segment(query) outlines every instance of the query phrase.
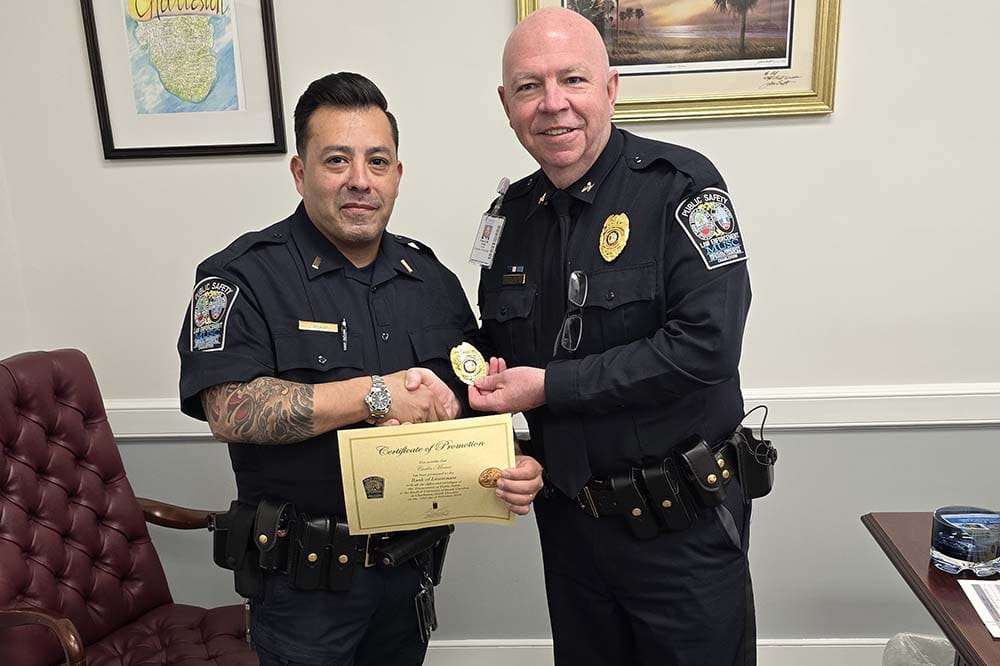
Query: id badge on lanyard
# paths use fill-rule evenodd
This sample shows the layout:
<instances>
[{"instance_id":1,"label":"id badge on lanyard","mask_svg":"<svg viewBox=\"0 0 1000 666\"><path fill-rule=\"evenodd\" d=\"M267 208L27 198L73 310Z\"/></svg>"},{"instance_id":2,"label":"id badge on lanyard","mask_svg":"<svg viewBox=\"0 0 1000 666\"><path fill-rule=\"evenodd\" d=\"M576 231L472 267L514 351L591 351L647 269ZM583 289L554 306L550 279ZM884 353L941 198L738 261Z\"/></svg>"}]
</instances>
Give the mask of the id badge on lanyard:
<instances>
[{"instance_id":1,"label":"id badge on lanyard","mask_svg":"<svg viewBox=\"0 0 1000 666\"><path fill-rule=\"evenodd\" d=\"M509 179L505 177L500 180L497 190L499 196L490 211L483 215L476 234L469 261L474 264L488 268L492 267L493 261L505 221L505 217L498 215L509 184Z\"/></svg>"}]
</instances>

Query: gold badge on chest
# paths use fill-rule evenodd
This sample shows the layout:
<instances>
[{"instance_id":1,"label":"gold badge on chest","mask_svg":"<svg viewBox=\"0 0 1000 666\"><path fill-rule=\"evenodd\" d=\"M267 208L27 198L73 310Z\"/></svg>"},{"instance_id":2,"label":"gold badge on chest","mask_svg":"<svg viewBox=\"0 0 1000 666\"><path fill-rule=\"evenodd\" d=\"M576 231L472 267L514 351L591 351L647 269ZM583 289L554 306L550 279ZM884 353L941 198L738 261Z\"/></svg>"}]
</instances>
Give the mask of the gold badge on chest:
<instances>
[{"instance_id":1,"label":"gold badge on chest","mask_svg":"<svg viewBox=\"0 0 1000 666\"><path fill-rule=\"evenodd\" d=\"M619 256L627 244L629 233L629 218L624 212L607 217L601 232L599 246L601 256L607 262L612 262Z\"/></svg>"}]
</instances>

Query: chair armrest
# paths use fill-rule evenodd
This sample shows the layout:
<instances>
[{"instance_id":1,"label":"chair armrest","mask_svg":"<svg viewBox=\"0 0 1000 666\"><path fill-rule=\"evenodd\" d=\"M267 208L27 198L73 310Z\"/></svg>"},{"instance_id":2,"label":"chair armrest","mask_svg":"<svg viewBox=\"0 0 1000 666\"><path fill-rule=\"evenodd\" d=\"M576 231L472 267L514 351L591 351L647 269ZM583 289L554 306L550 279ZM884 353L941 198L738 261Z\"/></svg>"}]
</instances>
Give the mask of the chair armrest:
<instances>
[{"instance_id":1,"label":"chair armrest","mask_svg":"<svg viewBox=\"0 0 1000 666\"><path fill-rule=\"evenodd\" d=\"M136 497L143 511L146 522L166 527L177 529L205 529L210 527L210 517L213 512L182 507L146 498Z\"/></svg>"},{"instance_id":2,"label":"chair armrest","mask_svg":"<svg viewBox=\"0 0 1000 666\"><path fill-rule=\"evenodd\" d=\"M86 658L82 641L77 629L69 619L54 616L40 609L20 609L0 610L0 629L26 625L40 625L48 627L55 633L63 649L68 666L86 666Z\"/></svg>"}]
</instances>

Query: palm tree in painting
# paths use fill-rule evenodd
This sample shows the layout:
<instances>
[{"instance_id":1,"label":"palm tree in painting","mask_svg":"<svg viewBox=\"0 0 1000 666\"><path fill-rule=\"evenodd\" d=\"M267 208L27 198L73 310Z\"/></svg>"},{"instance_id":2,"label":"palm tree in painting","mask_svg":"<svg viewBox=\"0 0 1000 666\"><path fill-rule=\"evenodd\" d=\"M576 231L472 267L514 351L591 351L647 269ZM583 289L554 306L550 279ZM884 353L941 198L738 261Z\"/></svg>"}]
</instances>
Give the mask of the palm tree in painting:
<instances>
[{"instance_id":1,"label":"palm tree in painting","mask_svg":"<svg viewBox=\"0 0 1000 666\"><path fill-rule=\"evenodd\" d=\"M645 14L644 9L640 7L636 8L634 13L637 23L637 31L641 20Z\"/></svg>"},{"instance_id":2,"label":"palm tree in painting","mask_svg":"<svg viewBox=\"0 0 1000 666\"><path fill-rule=\"evenodd\" d=\"M714 0L715 7L722 13L728 13L737 14L741 17L740 38L740 47L739 54L740 58L745 57L745 44L747 17L747 13L751 10L758 4L758 0Z\"/></svg>"}]
</instances>

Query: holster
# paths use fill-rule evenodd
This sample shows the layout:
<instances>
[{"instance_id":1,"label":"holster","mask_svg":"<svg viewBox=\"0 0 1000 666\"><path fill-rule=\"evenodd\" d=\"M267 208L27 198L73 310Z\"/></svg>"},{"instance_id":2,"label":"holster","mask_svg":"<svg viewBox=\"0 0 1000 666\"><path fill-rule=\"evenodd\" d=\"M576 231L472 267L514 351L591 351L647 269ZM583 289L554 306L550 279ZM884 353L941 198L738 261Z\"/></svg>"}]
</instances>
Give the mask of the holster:
<instances>
[{"instance_id":1,"label":"holster","mask_svg":"<svg viewBox=\"0 0 1000 666\"><path fill-rule=\"evenodd\" d=\"M716 456L706 442L699 437L694 436L681 444L679 448L680 461L689 486L702 506L709 507L721 504L725 499L729 473L723 474L725 467L720 465L721 456Z\"/></svg>"},{"instance_id":2,"label":"holster","mask_svg":"<svg viewBox=\"0 0 1000 666\"><path fill-rule=\"evenodd\" d=\"M740 425L727 440L737 450L737 461L743 495L747 501L765 496L772 490L774 481L774 468L777 458L777 451L768 440L757 439L750 428Z\"/></svg>"},{"instance_id":3,"label":"holster","mask_svg":"<svg viewBox=\"0 0 1000 666\"><path fill-rule=\"evenodd\" d=\"M259 598L262 586L262 574L258 564L258 551L250 545L256 507L233 500L227 512L211 514L209 530L213 532L213 560L220 567L234 571L235 588L239 595L249 598Z\"/></svg>"},{"instance_id":4,"label":"holster","mask_svg":"<svg viewBox=\"0 0 1000 666\"><path fill-rule=\"evenodd\" d=\"M373 547L373 555L380 566L393 567L409 560L418 555L431 550L442 540L447 541L454 529L453 524L415 531L396 533L390 538Z\"/></svg>"}]
</instances>

